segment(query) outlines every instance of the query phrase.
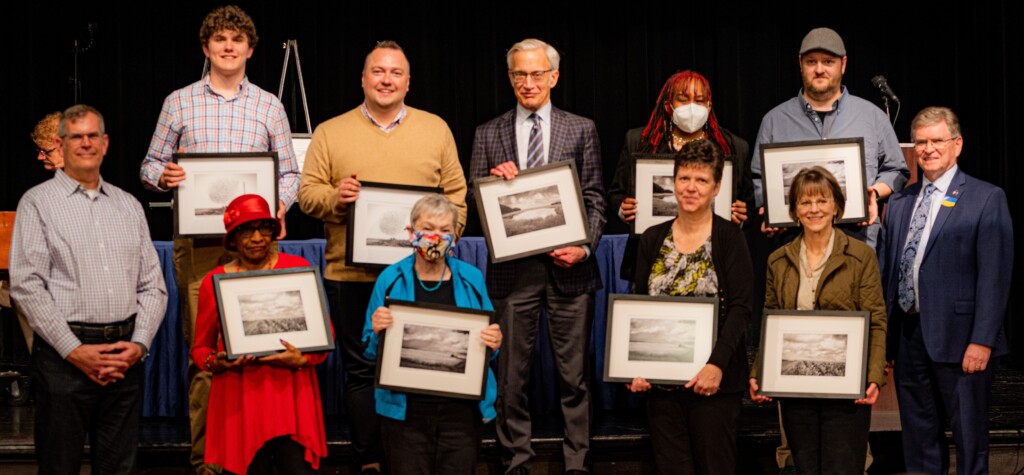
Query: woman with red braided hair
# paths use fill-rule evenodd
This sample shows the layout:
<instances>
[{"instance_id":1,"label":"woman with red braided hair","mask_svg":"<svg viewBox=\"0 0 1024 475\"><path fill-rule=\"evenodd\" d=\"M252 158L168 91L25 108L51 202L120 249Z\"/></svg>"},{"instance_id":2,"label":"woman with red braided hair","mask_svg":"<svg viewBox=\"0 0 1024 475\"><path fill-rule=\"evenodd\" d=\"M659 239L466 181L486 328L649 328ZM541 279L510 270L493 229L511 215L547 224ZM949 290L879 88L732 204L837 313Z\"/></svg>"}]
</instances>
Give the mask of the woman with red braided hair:
<instances>
[{"instance_id":1,"label":"woman with red braided hair","mask_svg":"<svg viewBox=\"0 0 1024 475\"><path fill-rule=\"evenodd\" d=\"M731 209L731 219L735 224L746 221L754 199L749 162L749 146L747 142L719 125L712 108L712 93L709 82L703 75L689 69L672 75L663 85L646 127L631 129L626 135L625 142L609 192L611 209L617 209L619 218L628 224L635 220L637 209L637 200L632 194L636 160L635 153L675 155L686 143L698 140L709 140L720 148L724 156L733 161L733 175L725 178L733 181L733 201ZM636 236L631 236L626 248L620 271L621 278L632 282L636 260Z\"/></svg>"}]
</instances>

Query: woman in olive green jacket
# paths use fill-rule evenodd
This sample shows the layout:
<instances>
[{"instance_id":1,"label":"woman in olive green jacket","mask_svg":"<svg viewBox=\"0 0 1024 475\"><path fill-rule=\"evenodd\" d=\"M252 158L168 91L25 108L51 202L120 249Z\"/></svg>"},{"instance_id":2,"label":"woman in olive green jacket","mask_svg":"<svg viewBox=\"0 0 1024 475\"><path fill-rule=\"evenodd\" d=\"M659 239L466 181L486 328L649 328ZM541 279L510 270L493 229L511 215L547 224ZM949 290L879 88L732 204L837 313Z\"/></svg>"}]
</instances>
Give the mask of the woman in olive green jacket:
<instances>
[{"instance_id":1,"label":"woman in olive green jacket","mask_svg":"<svg viewBox=\"0 0 1024 475\"><path fill-rule=\"evenodd\" d=\"M871 315L868 349L868 366L865 398L854 400L788 398L781 406L783 425L792 451L798 473L863 473L870 420L870 406L876 401L879 389L884 383L886 322L885 306L877 258L873 250L864 243L849 237L833 225L842 215L846 200L836 180L825 168L814 167L800 171L793 181L789 193L790 216L803 227L803 233L792 242L774 252L768 261L765 309L868 311ZM770 398L757 394L759 364L755 363L750 378L750 393L754 402L768 402Z\"/></svg>"}]
</instances>

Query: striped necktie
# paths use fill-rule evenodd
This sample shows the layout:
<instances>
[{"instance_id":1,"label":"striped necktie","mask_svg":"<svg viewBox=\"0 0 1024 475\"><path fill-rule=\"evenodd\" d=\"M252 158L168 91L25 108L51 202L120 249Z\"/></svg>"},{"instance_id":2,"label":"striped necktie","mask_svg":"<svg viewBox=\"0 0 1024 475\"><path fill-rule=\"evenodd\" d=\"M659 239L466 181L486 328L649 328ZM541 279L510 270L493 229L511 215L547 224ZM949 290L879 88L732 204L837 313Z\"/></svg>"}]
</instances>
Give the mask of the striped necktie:
<instances>
[{"instance_id":1,"label":"striped necktie","mask_svg":"<svg viewBox=\"0 0 1024 475\"><path fill-rule=\"evenodd\" d=\"M529 117L533 122L529 137L527 160L527 168L533 168L544 164L544 146L543 135L540 118L536 113L532 113Z\"/></svg>"}]
</instances>

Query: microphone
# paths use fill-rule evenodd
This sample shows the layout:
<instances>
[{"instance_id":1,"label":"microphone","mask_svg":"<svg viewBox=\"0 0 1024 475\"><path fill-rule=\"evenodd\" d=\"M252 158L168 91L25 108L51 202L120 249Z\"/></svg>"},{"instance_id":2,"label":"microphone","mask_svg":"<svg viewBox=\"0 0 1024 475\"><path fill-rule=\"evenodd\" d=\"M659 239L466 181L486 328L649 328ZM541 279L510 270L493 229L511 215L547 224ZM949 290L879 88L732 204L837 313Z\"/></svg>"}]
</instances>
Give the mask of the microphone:
<instances>
[{"instance_id":1,"label":"microphone","mask_svg":"<svg viewBox=\"0 0 1024 475\"><path fill-rule=\"evenodd\" d=\"M886 78L881 75L877 75L871 79L871 83L883 93L887 97L896 103L900 103L900 101L888 84Z\"/></svg>"}]
</instances>

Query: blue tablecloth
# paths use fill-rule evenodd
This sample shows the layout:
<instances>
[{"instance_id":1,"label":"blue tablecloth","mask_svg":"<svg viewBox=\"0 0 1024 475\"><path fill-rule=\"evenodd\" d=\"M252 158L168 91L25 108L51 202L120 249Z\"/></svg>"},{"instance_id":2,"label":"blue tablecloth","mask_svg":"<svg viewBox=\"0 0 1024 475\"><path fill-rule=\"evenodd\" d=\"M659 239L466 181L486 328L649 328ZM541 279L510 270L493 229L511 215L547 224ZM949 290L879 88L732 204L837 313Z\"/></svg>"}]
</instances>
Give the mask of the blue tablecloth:
<instances>
[{"instance_id":1,"label":"blue tablecloth","mask_svg":"<svg viewBox=\"0 0 1024 475\"><path fill-rule=\"evenodd\" d=\"M167 313L159 331L154 340L151 356L146 360L143 416L187 416L188 387L187 380L188 349L184 340L173 258L173 242L156 240L155 245L169 293ZM590 344L592 401L593 407L603 409L619 408L633 405L637 402L618 384L601 383L604 367L607 294L612 293L629 293L629 284L617 277L626 242L626 235L603 236L595 257L599 265L604 288L595 294L595 309ZM534 355L534 370L531 377L531 409L534 413L543 414L559 408L558 380L545 323L540 328ZM317 368L325 414L331 415L344 413L343 397L344 377L339 349ZM323 253L326 242L320 239L301 241L282 241L279 246L282 252L303 257L323 271L325 264ZM468 237L459 241L456 251L457 257L475 265L485 272L487 268L487 248L484 239L479 237Z\"/></svg>"}]
</instances>

